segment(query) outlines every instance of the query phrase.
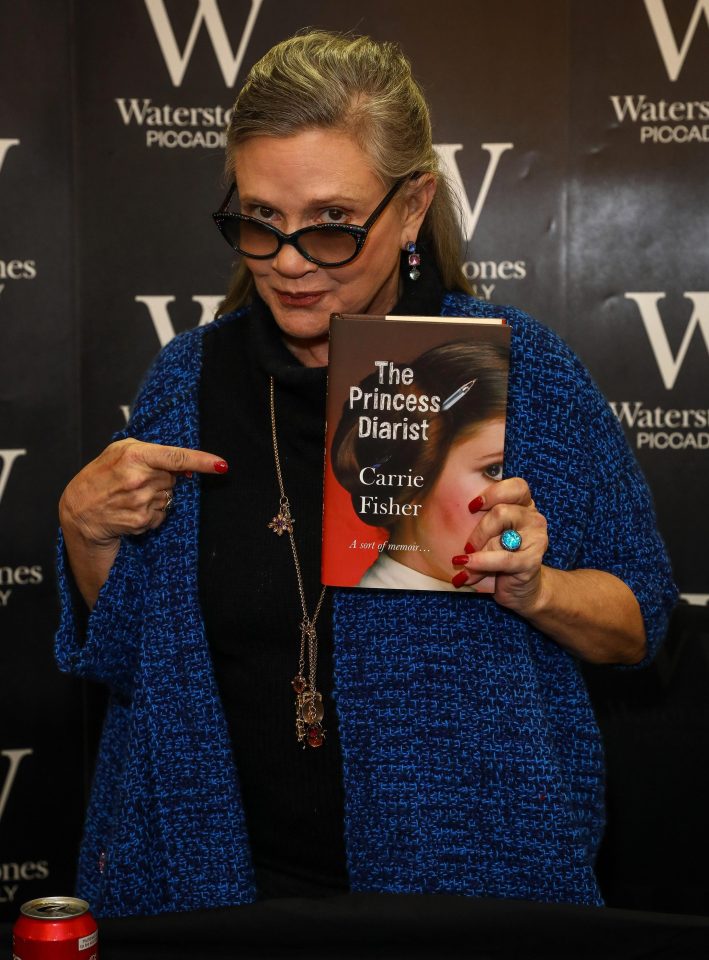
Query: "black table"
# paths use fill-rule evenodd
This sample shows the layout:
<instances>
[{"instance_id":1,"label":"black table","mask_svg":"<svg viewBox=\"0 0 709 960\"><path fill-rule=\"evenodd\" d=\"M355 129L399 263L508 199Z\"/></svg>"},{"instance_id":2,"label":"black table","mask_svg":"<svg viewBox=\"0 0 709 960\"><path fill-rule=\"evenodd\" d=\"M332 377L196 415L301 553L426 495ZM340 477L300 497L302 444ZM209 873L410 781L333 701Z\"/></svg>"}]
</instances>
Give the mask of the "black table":
<instances>
[{"instance_id":1,"label":"black table","mask_svg":"<svg viewBox=\"0 0 709 960\"><path fill-rule=\"evenodd\" d=\"M709 918L690 916L449 896L351 894L319 900L288 899L262 902L253 905L153 917L103 920L99 924L100 960L152 960L156 958L234 958L240 960L300 958L311 960L418 958L465 958L469 960L547 958L614 960L686 960L709 957ZM10 925L0 927L0 954L9 957Z\"/></svg>"}]
</instances>

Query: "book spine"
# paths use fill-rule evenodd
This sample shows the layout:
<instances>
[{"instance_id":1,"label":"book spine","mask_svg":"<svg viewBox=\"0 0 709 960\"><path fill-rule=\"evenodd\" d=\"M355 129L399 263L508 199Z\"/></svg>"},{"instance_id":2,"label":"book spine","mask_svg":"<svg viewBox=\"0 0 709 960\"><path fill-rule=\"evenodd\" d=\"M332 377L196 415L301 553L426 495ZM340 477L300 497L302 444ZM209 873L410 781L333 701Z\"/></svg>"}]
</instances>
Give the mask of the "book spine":
<instances>
[{"instance_id":1,"label":"book spine","mask_svg":"<svg viewBox=\"0 0 709 960\"><path fill-rule=\"evenodd\" d=\"M335 515L336 481L332 470L331 455L332 440L338 416L332 391L328 387L326 406L325 452L323 494L323 514L321 572L322 583L332 586L343 586L337 582L337 566L335 552L335 536L332 528ZM338 316L333 316L331 320L331 331L328 362L332 366L333 356L337 354L337 336L332 334L338 323Z\"/></svg>"}]
</instances>

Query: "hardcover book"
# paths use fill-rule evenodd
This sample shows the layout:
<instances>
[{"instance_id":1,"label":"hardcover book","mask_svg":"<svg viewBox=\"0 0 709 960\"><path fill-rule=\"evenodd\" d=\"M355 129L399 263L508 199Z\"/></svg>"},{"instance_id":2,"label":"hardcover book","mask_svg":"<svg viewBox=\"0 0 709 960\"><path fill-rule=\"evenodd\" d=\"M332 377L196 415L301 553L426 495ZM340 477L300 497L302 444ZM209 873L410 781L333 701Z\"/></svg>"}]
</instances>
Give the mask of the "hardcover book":
<instances>
[{"instance_id":1,"label":"hardcover book","mask_svg":"<svg viewBox=\"0 0 709 960\"><path fill-rule=\"evenodd\" d=\"M487 485L502 477L510 331L501 319L336 315L331 318L328 384L323 524L322 583L334 586L391 589L456 590L452 579L463 570L468 539L481 515L471 514L468 505ZM494 590L493 576L473 582L471 576L461 590L488 593Z\"/></svg>"}]
</instances>

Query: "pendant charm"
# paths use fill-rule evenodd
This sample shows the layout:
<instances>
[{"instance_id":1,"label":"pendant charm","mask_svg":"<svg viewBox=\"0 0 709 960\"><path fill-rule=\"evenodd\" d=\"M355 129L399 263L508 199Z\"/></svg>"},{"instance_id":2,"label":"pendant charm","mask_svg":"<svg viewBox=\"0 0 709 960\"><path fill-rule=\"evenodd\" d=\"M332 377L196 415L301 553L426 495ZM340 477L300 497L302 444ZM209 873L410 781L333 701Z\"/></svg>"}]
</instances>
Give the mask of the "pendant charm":
<instances>
[{"instance_id":1,"label":"pendant charm","mask_svg":"<svg viewBox=\"0 0 709 960\"><path fill-rule=\"evenodd\" d=\"M315 748L322 746L324 742L325 734L319 723L309 727L307 733L307 742L310 747Z\"/></svg>"},{"instance_id":2,"label":"pendant charm","mask_svg":"<svg viewBox=\"0 0 709 960\"><path fill-rule=\"evenodd\" d=\"M268 528L281 537L286 531L289 535L293 533L293 525L294 521L290 512L290 506L287 498L281 498L279 511L271 520L268 524Z\"/></svg>"},{"instance_id":3,"label":"pendant charm","mask_svg":"<svg viewBox=\"0 0 709 960\"><path fill-rule=\"evenodd\" d=\"M305 723L311 725L318 723L323 720L324 711L322 701L322 695L316 691L315 694L305 693L299 696L299 703L301 716Z\"/></svg>"},{"instance_id":4,"label":"pendant charm","mask_svg":"<svg viewBox=\"0 0 709 960\"><path fill-rule=\"evenodd\" d=\"M308 746L314 748L322 746L325 738L325 732L322 727L324 712L321 693L317 691L311 692L304 677L299 674L293 679L292 685L296 693L295 704L296 719L295 723L297 740L302 744L304 749Z\"/></svg>"}]
</instances>

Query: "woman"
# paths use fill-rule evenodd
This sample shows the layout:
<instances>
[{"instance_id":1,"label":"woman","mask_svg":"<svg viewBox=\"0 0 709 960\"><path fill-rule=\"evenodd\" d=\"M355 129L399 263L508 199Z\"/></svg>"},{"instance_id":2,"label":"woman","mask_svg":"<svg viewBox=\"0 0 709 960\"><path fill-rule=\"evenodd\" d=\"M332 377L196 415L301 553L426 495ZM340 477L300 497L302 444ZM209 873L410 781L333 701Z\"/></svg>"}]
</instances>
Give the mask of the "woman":
<instances>
[{"instance_id":1,"label":"woman","mask_svg":"<svg viewBox=\"0 0 709 960\"><path fill-rule=\"evenodd\" d=\"M359 410L346 403L333 438L333 473L351 496L353 509L363 522L387 529L386 547L358 583L362 587L388 589L425 589L493 592L494 577L471 576L465 568L468 562L468 535L483 515L469 507L491 482L501 480L507 391L508 349L490 344L463 341L447 343L431 349L406 365L413 373L412 384L381 384L375 372L359 384L363 393L393 394L435 397L443 384L464 386L450 394L435 413L405 404L385 406L389 420L416 423L427 420L427 433L419 432L416 439L395 443L359 436ZM384 518L358 507L372 497L373 463L384 473L417 478L417 486L385 487L398 505L411 504L411 510Z\"/></svg>"},{"instance_id":2,"label":"woman","mask_svg":"<svg viewBox=\"0 0 709 960\"><path fill-rule=\"evenodd\" d=\"M581 365L556 337L516 309L495 307L467 296L458 266L457 220L433 150L427 107L404 58L394 45L314 32L280 43L253 68L237 100L228 134L227 168L238 193L238 207L223 206L215 219L244 255L217 321L176 338L157 358L124 433L70 482L62 498L59 560L64 604L57 645L61 667L108 684L111 694L82 848L78 887L100 916L148 913L251 902L256 896L315 895L340 891L434 892L600 903L592 866L602 826L602 763L599 737L575 661L636 663L654 651L675 595L646 487L611 414ZM391 313L504 316L513 330L505 460L508 479L488 484L473 504L482 517L471 534L468 576L496 575L495 597L479 599L449 593L357 591L318 593L325 371L330 313ZM512 527L522 536L518 551L501 550L500 535ZM84 630L76 589L91 612ZM421 270L406 265L416 243Z\"/></svg>"}]
</instances>

